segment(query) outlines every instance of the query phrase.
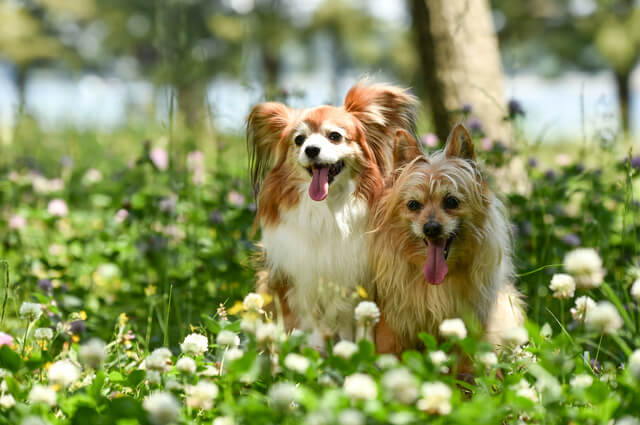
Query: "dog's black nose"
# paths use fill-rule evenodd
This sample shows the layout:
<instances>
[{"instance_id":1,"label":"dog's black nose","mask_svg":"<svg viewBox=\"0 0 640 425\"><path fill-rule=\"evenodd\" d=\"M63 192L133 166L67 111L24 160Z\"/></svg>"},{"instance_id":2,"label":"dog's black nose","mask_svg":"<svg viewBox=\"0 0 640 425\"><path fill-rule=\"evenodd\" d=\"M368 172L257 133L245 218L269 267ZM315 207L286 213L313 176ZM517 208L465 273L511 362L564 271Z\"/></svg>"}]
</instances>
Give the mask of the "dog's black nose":
<instances>
[{"instance_id":1,"label":"dog's black nose","mask_svg":"<svg viewBox=\"0 0 640 425\"><path fill-rule=\"evenodd\" d=\"M316 158L319 154L320 152L320 148L316 146L309 146L305 148L305 154L306 154L308 158L312 159Z\"/></svg>"},{"instance_id":2,"label":"dog's black nose","mask_svg":"<svg viewBox=\"0 0 640 425\"><path fill-rule=\"evenodd\" d=\"M433 220L429 220L428 222L423 225L423 232L427 237L432 238L440 236L442 233L443 228L441 224L438 222Z\"/></svg>"}]
</instances>

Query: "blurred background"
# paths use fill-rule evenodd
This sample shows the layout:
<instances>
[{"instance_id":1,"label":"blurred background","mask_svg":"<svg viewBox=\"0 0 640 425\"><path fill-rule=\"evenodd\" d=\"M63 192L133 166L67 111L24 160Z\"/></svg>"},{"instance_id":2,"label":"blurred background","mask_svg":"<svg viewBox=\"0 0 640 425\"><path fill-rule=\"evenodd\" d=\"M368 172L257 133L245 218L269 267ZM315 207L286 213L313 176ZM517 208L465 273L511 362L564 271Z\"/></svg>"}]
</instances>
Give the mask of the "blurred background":
<instances>
[{"instance_id":1,"label":"blurred background","mask_svg":"<svg viewBox=\"0 0 640 425\"><path fill-rule=\"evenodd\" d=\"M442 96L429 82L435 72L453 66L439 61L429 41L438 39L437 14L446 14L459 25L458 32L475 31L465 42L468 72L474 73L471 61L484 62L498 47L501 63L487 81L503 80L500 101L515 100L527 115L521 128L527 139L554 142L570 139L599 138L613 139L621 133L637 134L640 129L640 109L636 95L640 89L640 73L637 68L640 51L640 9L638 0L533 0L518 4L504 0L461 0L456 7L437 6L430 13L419 0L205 0L1 0L0 7L0 134L5 145L12 142L19 119L29 117L44 131L68 128L110 131L119 128L148 126L150 121L168 126L170 113L179 112L189 128L204 127L217 133L241 133L249 107L260 100L275 99L301 106L340 102L347 88L363 75L412 87L425 103L424 127L435 131L433 97ZM482 43L484 30L487 38L497 37L499 44ZM482 28L486 14L491 28Z\"/></svg>"}]
</instances>

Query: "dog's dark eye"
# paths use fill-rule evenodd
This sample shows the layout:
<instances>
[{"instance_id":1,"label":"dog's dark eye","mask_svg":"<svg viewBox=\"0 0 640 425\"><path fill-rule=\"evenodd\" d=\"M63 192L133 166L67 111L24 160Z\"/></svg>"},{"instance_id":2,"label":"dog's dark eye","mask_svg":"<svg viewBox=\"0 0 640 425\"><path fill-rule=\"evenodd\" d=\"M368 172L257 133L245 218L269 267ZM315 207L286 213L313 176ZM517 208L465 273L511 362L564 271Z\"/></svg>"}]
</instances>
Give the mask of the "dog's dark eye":
<instances>
[{"instance_id":1,"label":"dog's dark eye","mask_svg":"<svg viewBox=\"0 0 640 425\"><path fill-rule=\"evenodd\" d=\"M304 142L306 138L304 135L299 135L295 137L294 141L297 146L301 146Z\"/></svg>"},{"instance_id":2,"label":"dog's dark eye","mask_svg":"<svg viewBox=\"0 0 640 425\"><path fill-rule=\"evenodd\" d=\"M444 199L443 204L445 209L454 209L458 208L459 204L459 200L456 197L452 196L448 196Z\"/></svg>"},{"instance_id":3,"label":"dog's dark eye","mask_svg":"<svg viewBox=\"0 0 640 425\"><path fill-rule=\"evenodd\" d=\"M331 141L336 141L336 142L341 140L342 136L340 133L333 131L335 132L331 132L328 137Z\"/></svg>"},{"instance_id":4,"label":"dog's dark eye","mask_svg":"<svg viewBox=\"0 0 640 425\"><path fill-rule=\"evenodd\" d=\"M422 208L422 204L419 202L415 200L410 200L407 204L408 209L412 211L416 211L421 209Z\"/></svg>"}]
</instances>

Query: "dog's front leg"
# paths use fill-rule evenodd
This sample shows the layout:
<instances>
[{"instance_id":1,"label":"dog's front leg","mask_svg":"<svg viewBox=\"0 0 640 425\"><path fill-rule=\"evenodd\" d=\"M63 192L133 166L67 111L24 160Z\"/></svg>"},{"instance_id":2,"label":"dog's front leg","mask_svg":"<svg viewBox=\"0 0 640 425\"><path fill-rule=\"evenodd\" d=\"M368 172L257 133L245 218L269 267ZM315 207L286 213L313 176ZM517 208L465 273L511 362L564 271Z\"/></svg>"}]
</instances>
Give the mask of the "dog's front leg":
<instances>
[{"instance_id":1,"label":"dog's front leg","mask_svg":"<svg viewBox=\"0 0 640 425\"><path fill-rule=\"evenodd\" d=\"M385 320L383 315L381 315L380 319L375 328L375 343L376 351L381 354L394 354L399 355L402 351L402 347L398 340L396 333Z\"/></svg>"}]
</instances>

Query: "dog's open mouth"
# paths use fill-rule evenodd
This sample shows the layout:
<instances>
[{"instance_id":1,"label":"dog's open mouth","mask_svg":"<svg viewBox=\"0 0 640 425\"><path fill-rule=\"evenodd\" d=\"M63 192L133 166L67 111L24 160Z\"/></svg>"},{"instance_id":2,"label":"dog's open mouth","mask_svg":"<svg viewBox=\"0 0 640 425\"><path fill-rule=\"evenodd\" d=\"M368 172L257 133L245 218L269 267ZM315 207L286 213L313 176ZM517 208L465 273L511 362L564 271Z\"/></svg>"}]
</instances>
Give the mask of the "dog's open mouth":
<instances>
[{"instance_id":1,"label":"dog's open mouth","mask_svg":"<svg viewBox=\"0 0 640 425\"><path fill-rule=\"evenodd\" d=\"M327 197L328 193L329 184L331 184L336 176L344 169L344 161L342 160L332 164L314 164L310 167L306 168L312 178L309 188L309 194L312 199L316 201L322 201Z\"/></svg>"},{"instance_id":2,"label":"dog's open mouth","mask_svg":"<svg viewBox=\"0 0 640 425\"><path fill-rule=\"evenodd\" d=\"M455 234L445 240L441 238L435 239L425 239L425 243L427 246L427 257L423 269L423 271L425 278L430 284L437 285L441 284L444 280L448 272L447 260L450 250L451 244L455 236Z\"/></svg>"}]
</instances>

